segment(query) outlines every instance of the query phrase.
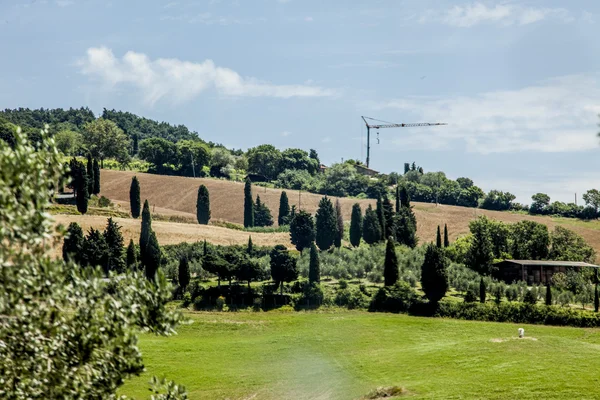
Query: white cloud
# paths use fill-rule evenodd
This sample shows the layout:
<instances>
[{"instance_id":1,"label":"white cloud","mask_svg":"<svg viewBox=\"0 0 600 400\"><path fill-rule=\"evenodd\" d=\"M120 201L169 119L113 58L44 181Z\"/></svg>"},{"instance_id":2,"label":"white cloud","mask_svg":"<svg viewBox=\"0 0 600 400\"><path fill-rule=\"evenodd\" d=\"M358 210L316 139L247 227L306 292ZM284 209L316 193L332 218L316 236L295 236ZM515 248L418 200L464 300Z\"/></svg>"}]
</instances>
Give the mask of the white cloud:
<instances>
[{"instance_id":1,"label":"white cloud","mask_svg":"<svg viewBox=\"0 0 600 400\"><path fill-rule=\"evenodd\" d=\"M562 8L542 8L526 7L510 4L497 4L494 6L488 6L479 2L474 3L461 6L457 5L443 12L429 10L419 18L419 22L423 23L428 22L440 22L452 26L466 28L485 23L499 23L505 25L527 25L533 23L552 17L566 22L572 20L568 11Z\"/></svg>"},{"instance_id":2,"label":"white cloud","mask_svg":"<svg viewBox=\"0 0 600 400\"><path fill-rule=\"evenodd\" d=\"M70 5L74 4L74 1L70 0L56 0L55 3L60 7L66 7Z\"/></svg>"},{"instance_id":3,"label":"white cloud","mask_svg":"<svg viewBox=\"0 0 600 400\"><path fill-rule=\"evenodd\" d=\"M235 97L271 97L280 98L303 97L321 97L334 95L334 91L316 86L302 85L278 85L256 79L252 77L243 77L231 69L217 66L209 59L199 63L170 58L162 58L151 60L146 54L129 51L120 59L116 58L111 49L104 47L88 48L85 58L79 61L80 72L86 75L95 77L111 87L119 85L130 85L140 90L147 104L153 104L162 99L167 99L177 102L187 101L210 89L215 90L219 95Z\"/></svg>"},{"instance_id":4,"label":"white cloud","mask_svg":"<svg viewBox=\"0 0 600 400\"><path fill-rule=\"evenodd\" d=\"M597 136L598 111L600 111L600 81L597 75L573 75L550 80L540 84L515 90L495 91L472 96L440 97L410 97L389 101L375 107L382 109L389 108L412 114L426 122L448 122L448 126L420 128L413 128L417 134L403 136L396 144L406 147L425 149L447 149L462 143L466 145L467 150L483 154L532 151L549 153L556 152L576 152L596 149L599 144Z\"/></svg>"},{"instance_id":5,"label":"white cloud","mask_svg":"<svg viewBox=\"0 0 600 400\"><path fill-rule=\"evenodd\" d=\"M281 134L282 137L287 137L291 135L292 133L289 131L283 131Z\"/></svg>"}]
</instances>

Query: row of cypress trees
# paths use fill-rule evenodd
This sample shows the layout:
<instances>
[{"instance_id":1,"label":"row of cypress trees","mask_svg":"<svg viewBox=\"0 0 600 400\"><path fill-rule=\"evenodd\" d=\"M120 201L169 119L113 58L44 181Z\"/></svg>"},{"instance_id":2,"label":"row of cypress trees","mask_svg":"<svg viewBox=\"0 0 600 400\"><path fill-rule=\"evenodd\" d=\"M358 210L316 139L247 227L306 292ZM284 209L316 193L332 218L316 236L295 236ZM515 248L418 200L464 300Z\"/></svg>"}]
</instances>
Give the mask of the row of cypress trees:
<instances>
[{"instance_id":1,"label":"row of cypress trees","mask_svg":"<svg viewBox=\"0 0 600 400\"><path fill-rule=\"evenodd\" d=\"M87 213L89 199L92 194L96 195L100 193L100 167L97 159L92 159L91 155L88 155L86 165L82 162L77 160L76 158L72 158L69 163L70 173L70 179L69 186L73 189L76 199L77 210L82 214Z\"/></svg>"}]
</instances>

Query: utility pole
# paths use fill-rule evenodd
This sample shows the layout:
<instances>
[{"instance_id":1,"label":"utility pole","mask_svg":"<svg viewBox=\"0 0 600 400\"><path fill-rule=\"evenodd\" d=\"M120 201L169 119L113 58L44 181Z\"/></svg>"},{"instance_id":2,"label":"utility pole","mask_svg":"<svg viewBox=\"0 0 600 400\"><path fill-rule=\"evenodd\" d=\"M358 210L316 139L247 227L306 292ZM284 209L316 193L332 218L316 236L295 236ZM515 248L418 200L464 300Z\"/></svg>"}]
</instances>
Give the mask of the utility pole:
<instances>
[{"instance_id":1,"label":"utility pole","mask_svg":"<svg viewBox=\"0 0 600 400\"><path fill-rule=\"evenodd\" d=\"M190 152L191 165L192 165L193 172L193 176L194 178L196 177L195 174L195 169L193 157L192 153Z\"/></svg>"}]
</instances>

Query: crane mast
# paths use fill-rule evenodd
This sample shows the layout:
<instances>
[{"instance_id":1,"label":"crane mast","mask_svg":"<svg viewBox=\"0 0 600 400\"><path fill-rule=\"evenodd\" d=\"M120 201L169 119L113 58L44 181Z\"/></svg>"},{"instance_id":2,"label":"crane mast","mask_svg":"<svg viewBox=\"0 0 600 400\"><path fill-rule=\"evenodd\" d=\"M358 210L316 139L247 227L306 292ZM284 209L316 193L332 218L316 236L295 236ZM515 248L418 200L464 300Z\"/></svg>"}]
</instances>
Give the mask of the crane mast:
<instances>
[{"instance_id":1,"label":"crane mast","mask_svg":"<svg viewBox=\"0 0 600 400\"><path fill-rule=\"evenodd\" d=\"M391 128L419 127L430 126L434 126L447 125L447 123L391 123L374 119L369 117L361 116L367 128L367 150L366 165L368 169L370 162L370 129ZM366 119L379 122L383 122L383 124L369 124Z\"/></svg>"}]
</instances>

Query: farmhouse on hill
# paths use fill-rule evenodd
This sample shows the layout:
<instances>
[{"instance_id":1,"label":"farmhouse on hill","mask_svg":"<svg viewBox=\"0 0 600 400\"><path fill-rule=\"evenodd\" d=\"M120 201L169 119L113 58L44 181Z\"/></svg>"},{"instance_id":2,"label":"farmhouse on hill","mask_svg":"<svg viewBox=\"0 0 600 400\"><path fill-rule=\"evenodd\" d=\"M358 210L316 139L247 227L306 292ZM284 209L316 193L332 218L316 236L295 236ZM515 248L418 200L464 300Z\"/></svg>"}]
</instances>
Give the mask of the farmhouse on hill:
<instances>
[{"instance_id":1,"label":"farmhouse on hill","mask_svg":"<svg viewBox=\"0 0 600 400\"><path fill-rule=\"evenodd\" d=\"M555 273L565 273L568 269L580 270L583 268L600 268L599 266L583 262L565 261L518 260L505 260L495 264L495 268L493 274L494 278L498 279L510 284L517 281L525 281L528 285L539 284L547 284Z\"/></svg>"}]
</instances>

